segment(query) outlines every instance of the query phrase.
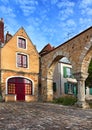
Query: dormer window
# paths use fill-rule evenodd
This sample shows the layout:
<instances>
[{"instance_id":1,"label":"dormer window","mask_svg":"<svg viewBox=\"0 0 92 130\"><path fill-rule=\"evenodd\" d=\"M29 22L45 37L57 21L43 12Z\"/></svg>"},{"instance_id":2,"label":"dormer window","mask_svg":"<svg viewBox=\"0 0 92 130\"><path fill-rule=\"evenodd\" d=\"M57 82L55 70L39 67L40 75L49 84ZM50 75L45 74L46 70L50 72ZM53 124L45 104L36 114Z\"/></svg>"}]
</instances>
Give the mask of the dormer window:
<instances>
[{"instance_id":1,"label":"dormer window","mask_svg":"<svg viewBox=\"0 0 92 130\"><path fill-rule=\"evenodd\" d=\"M26 49L26 39L19 37L18 40L18 47L21 48Z\"/></svg>"}]
</instances>

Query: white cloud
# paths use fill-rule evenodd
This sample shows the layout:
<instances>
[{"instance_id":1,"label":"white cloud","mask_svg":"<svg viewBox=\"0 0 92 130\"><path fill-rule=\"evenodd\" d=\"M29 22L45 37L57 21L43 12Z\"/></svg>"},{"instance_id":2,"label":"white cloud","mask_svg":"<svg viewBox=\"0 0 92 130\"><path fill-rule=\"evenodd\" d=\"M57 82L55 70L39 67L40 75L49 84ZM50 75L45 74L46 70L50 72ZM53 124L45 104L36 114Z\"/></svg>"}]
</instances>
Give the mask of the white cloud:
<instances>
[{"instance_id":1,"label":"white cloud","mask_svg":"<svg viewBox=\"0 0 92 130\"><path fill-rule=\"evenodd\" d=\"M76 24L74 20L70 19L66 21L66 25L69 27L72 27L70 26L75 27L76 25Z\"/></svg>"},{"instance_id":2,"label":"white cloud","mask_svg":"<svg viewBox=\"0 0 92 130\"><path fill-rule=\"evenodd\" d=\"M92 0L82 0L80 3L80 7L82 8L86 8L88 6L92 5Z\"/></svg>"},{"instance_id":3,"label":"white cloud","mask_svg":"<svg viewBox=\"0 0 92 130\"><path fill-rule=\"evenodd\" d=\"M28 0L30 1L24 0L16 0L16 1L20 6L20 7L22 10L25 16L28 16L36 10L36 6L38 5L38 1L34 0Z\"/></svg>"},{"instance_id":4,"label":"white cloud","mask_svg":"<svg viewBox=\"0 0 92 130\"><path fill-rule=\"evenodd\" d=\"M64 32L66 36L69 32L71 35L74 31L76 27L77 26L75 21L71 19L69 19L67 20L61 24Z\"/></svg>"},{"instance_id":5,"label":"white cloud","mask_svg":"<svg viewBox=\"0 0 92 130\"><path fill-rule=\"evenodd\" d=\"M57 7L60 8L73 7L74 7L75 3L73 2L68 1L70 0L62 0L62 1L57 3Z\"/></svg>"},{"instance_id":6,"label":"white cloud","mask_svg":"<svg viewBox=\"0 0 92 130\"><path fill-rule=\"evenodd\" d=\"M9 0L1 0L1 2L3 2L5 4L9 3Z\"/></svg>"},{"instance_id":7,"label":"white cloud","mask_svg":"<svg viewBox=\"0 0 92 130\"><path fill-rule=\"evenodd\" d=\"M37 50L40 51L49 41L48 42L49 38L48 40L45 33L44 35L44 31L40 31L42 30L42 25L41 28L37 22L38 21L39 21L36 17L36 21L32 18L29 18L28 21L27 25L23 28L25 28L27 33L32 41L34 45L36 45ZM33 22L35 21L35 23Z\"/></svg>"},{"instance_id":8,"label":"white cloud","mask_svg":"<svg viewBox=\"0 0 92 130\"><path fill-rule=\"evenodd\" d=\"M76 22L72 19L69 19L63 22L61 22L60 27L62 29L62 33L61 31L63 38L64 41L69 39L74 36L74 35L76 31L75 31L77 26Z\"/></svg>"},{"instance_id":9,"label":"white cloud","mask_svg":"<svg viewBox=\"0 0 92 130\"><path fill-rule=\"evenodd\" d=\"M75 3L73 2L68 1L70 0L62 0L60 3L60 0L57 4L59 14L58 12L58 19L62 21L66 20L66 19L71 17L74 13L74 9Z\"/></svg>"},{"instance_id":10,"label":"white cloud","mask_svg":"<svg viewBox=\"0 0 92 130\"><path fill-rule=\"evenodd\" d=\"M84 15L88 16L92 15L92 0L82 0L79 6L80 10L81 10L81 14Z\"/></svg>"},{"instance_id":11,"label":"white cloud","mask_svg":"<svg viewBox=\"0 0 92 130\"><path fill-rule=\"evenodd\" d=\"M80 30L81 29L87 28L92 25L92 19L90 18L81 18L80 17L79 22L81 26Z\"/></svg>"},{"instance_id":12,"label":"white cloud","mask_svg":"<svg viewBox=\"0 0 92 130\"><path fill-rule=\"evenodd\" d=\"M60 10L58 16L59 14L58 18L61 20L65 20L74 13L72 8L65 8L67 9Z\"/></svg>"},{"instance_id":13,"label":"white cloud","mask_svg":"<svg viewBox=\"0 0 92 130\"><path fill-rule=\"evenodd\" d=\"M81 0L76 1L72 0L12 0L1 0L0 9L0 13L2 18L4 16L5 25L7 26L7 32L9 29L9 31L14 34L22 25L26 30L26 31L33 42L35 44L36 44L38 50L39 50L45 46L48 42L57 46L57 44L64 40L67 36L70 37L70 33L72 35L80 30L84 30L87 27L91 25L92 25L92 0Z\"/></svg>"},{"instance_id":14,"label":"white cloud","mask_svg":"<svg viewBox=\"0 0 92 130\"><path fill-rule=\"evenodd\" d=\"M36 45L37 50L40 51L41 51L41 50L48 42L47 38L46 37L43 32L40 32L36 30L33 26L29 25L30 26L26 27L27 32L30 37L30 38L32 41L34 45Z\"/></svg>"},{"instance_id":15,"label":"white cloud","mask_svg":"<svg viewBox=\"0 0 92 130\"><path fill-rule=\"evenodd\" d=\"M51 3L52 5L57 3L59 1L57 0L51 0Z\"/></svg>"},{"instance_id":16,"label":"white cloud","mask_svg":"<svg viewBox=\"0 0 92 130\"><path fill-rule=\"evenodd\" d=\"M0 11L4 20L5 32L5 34L8 30L11 34L14 34L17 30L19 26L16 19L16 14L14 13L14 9L7 5L8 6L3 5L1 6L0 7Z\"/></svg>"},{"instance_id":17,"label":"white cloud","mask_svg":"<svg viewBox=\"0 0 92 130\"><path fill-rule=\"evenodd\" d=\"M7 6L8 7L4 6L0 6L0 12L2 12L2 14L8 16L6 17L10 17L15 18L16 16L14 12L13 13L13 9Z\"/></svg>"},{"instance_id":18,"label":"white cloud","mask_svg":"<svg viewBox=\"0 0 92 130\"><path fill-rule=\"evenodd\" d=\"M84 10L83 8L81 13L84 15L87 14L88 15L92 15L92 8L86 7Z\"/></svg>"}]
</instances>

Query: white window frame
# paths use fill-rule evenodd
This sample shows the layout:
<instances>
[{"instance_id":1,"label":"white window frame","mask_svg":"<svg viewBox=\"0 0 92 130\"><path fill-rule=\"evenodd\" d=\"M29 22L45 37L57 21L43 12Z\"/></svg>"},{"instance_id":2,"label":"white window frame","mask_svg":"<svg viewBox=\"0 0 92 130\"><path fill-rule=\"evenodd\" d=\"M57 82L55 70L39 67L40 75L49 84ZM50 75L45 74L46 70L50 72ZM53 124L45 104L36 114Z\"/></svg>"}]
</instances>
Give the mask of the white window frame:
<instances>
[{"instance_id":1,"label":"white window frame","mask_svg":"<svg viewBox=\"0 0 92 130\"><path fill-rule=\"evenodd\" d=\"M27 50L27 39L21 36L17 36L17 47L20 49ZM20 48L18 43L18 39L21 38L25 39L26 43L26 48Z\"/></svg>"},{"instance_id":2,"label":"white window frame","mask_svg":"<svg viewBox=\"0 0 92 130\"><path fill-rule=\"evenodd\" d=\"M29 55L24 53L18 52L16 54L16 67L18 68L29 69ZM17 66L17 55L20 54L28 56L27 57L27 67L21 67Z\"/></svg>"}]
</instances>

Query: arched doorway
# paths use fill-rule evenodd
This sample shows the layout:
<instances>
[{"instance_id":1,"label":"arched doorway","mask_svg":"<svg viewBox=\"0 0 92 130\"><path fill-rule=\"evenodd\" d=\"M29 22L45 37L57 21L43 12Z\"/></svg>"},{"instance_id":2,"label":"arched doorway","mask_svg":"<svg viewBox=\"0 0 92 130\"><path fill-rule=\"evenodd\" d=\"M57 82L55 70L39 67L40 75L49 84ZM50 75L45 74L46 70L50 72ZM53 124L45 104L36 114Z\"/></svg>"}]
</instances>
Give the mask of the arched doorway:
<instances>
[{"instance_id":1,"label":"arched doorway","mask_svg":"<svg viewBox=\"0 0 92 130\"><path fill-rule=\"evenodd\" d=\"M24 101L25 99L25 95L32 95L32 90L33 84L32 86L32 81L26 78L20 77L11 77L13 78L9 78L7 82L7 93L11 95L16 94L16 100L19 101Z\"/></svg>"},{"instance_id":2,"label":"arched doorway","mask_svg":"<svg viewBox=\"0 0 92 130\"><path fill-rule=\"evenodd\" d=\"M54 98L56 98L60 97L64 95L70 95L77 96L77 81L74 76L73 74L72 67L72 66L69 60L67 59L69 58L64 57L60 59L55 67L53 75L53 94Z\"/></svg>"},{"instance_id":3,"label":"arched doorway","mask_svg":"<svg viewBox=\"0 0 92 130\"><path fill-rule=\"evenodd\" d=\"M85 90L86 100L92 100L92 59L91 59L88 69L88 76L85 82Z\"/></svg>"},{"instance_id":4,"label":"arched doorway","mask_svg":"<svg viewBox=\"0 0 92 130\"><path fill-rule=\"evenodd\" d=\"M62 94L68 94L70 91L74 93L71 93L77 95L77 84L76 86L77 80L73 77L71 76L73 76L71 72L71 67L73 72L74 66L72 66L72 63L68 57L61 55L57 55L55 56L54 57L52 61L48 66L47 71L47 75L46 80L44 78L44 82L45 81L47 81L47 96L46 94L47 101L53 100L54 97L58 97L62 95ZM63 68L66 68L62 66L62 71L61 70L57 71L59 70L56 70L59 75L59 78L58 76L55 72L54 74L55 71L55 68L58 64L60 60L64 59L65 57L65 61L68 61L69 62L69 66L68 64L63 61L65 65L66 64L67 64L67 66L66 70L68 75L67 76L67 77L60 79L62 78L60 77L63 77L63 73L61 72L63 72ZM52 86L56 84L53 84L55 80L53 80L55 75L57 76L55 77L59 80L55 82L58 82L58 85L56 87L56 89L55 88L54 90L55 86ZM65 81L64 80L63 84L59 83L62 82L64 78ZM66 89L68 90L67 93L66 93ZM61 63L60 65L60 70L61 68ZM59 90L56 91L56 90L57 89ZM64 86L67 85L69 86ZM55 90L55 92L53 91Z\"/></svg>"}]
</instances>

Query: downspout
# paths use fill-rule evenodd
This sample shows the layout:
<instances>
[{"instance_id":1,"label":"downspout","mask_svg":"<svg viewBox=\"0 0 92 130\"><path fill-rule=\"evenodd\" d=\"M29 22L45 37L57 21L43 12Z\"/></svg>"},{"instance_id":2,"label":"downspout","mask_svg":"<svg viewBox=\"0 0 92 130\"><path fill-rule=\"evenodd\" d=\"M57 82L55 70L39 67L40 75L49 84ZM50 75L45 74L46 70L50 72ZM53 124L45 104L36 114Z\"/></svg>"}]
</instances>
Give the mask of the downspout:
<instances>
[{"instance_id":1,"label":"downspout","mask_svg":"<svg viewBox=\"0 0 92 130\"><path fill-rule=\"evenodd\" d=\"M42 90L41 85L41 56L39 56L39 77L38 90L38 100L41 101L42 100L41 97L42 96L41 93L42 95L41 90L42 92L41 88Z\"/></svg>"},{"instance_id":2,"label":"downspout","mask_svg":"<svg viewBox=\"0 0 92 130\"><path fill-rule=\"evenodd\" d=\"M2 48L4 45L4 22L2 17L0 20L0 101L4 100L3 99L2 92L2 81L1 83L2 79L2 75L1 70L2 72L1 67L1 52Z\"/></svg>"},{"instance_id":3,"label":"downspout","mask_svg":"<svg viewBox=\"0 0 92 130\"><path fill-rule=\"evenodd\" d=\"M2 47L1 43L2 44L0 40L0 100L1 102L3 98L2 95L2 88L1 75L1 45Z\"/></svg>"},{"instance_id":4,"label":"downspout","mask_svg":"<svg viewBox=\"0 0 92 130\"><path fill-rule=\"evenodd\" d=\"M60 97L62 93L62 80L61 77L62 79L61 72L61 62L60 65Z\"/></svg>"}]
</instances>

